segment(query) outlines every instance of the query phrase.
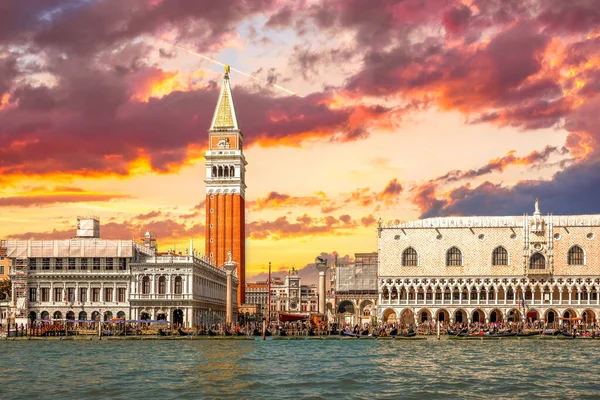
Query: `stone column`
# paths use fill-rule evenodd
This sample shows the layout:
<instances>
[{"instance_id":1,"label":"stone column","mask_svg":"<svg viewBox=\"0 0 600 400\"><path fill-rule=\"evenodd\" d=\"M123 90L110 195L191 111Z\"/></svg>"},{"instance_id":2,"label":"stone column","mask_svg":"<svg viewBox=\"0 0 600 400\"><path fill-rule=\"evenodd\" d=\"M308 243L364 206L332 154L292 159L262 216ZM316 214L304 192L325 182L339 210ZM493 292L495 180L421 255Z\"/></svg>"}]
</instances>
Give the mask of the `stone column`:
<instances>
[{"instance_id":1,"label":"stone column","mask_svg":"<svg viewBox=\"0 0 600 400\"><path fill-rule=\"evenodd\" d=\"M326 307L326 273L329 268L326 263L317 263L315 266L319 272L318 291L318 298L319 300L318 305L318 309L319 313L325 315Z\"/></svg>"},{"instance_id":2,"label":"stone column","mask_svg":"<svg viewBox=\"0 0 600 400\"><path fill-rule=\"evenodd\" d=\"M236 264L232 262L228 262L223 265L223 269L225 270L227 278L226 295L226 323L232 323L233 316L232 301L232 273L236 268Z\"/></svg>"}]
</instances>

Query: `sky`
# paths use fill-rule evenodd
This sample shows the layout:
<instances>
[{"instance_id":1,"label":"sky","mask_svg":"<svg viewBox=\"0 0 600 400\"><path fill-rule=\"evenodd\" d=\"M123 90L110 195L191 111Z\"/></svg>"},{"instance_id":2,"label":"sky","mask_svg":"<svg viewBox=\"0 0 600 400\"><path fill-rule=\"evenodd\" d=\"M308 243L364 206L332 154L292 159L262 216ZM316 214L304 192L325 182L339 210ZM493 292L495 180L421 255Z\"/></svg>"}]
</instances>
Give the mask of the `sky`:
<instances>
[{"instance_id":1,"label":"sky","mask_svg":"<svg viewBox=\"0 0 600 400\"><path fill-rule=\"evenodd\" d=\"M232 65L231 82L239 123L244 135L247 165L246 216L247 281L263 278L270 261L275 272L298 268L308 281L315 281L314 257L352 257L354 253L377 251L376 219L391 221L455 215L519 215L532 212L536 197L543 213L564 214L600 213L600 8L595 0L295 0L5 0L0 3L0 207L0 237L8 239L61 239L74 237L77 215L100 216L103 239L139 239L147 230L156 235L161 250L184 250L192 237L197 248L203 251L205 215L204 153L225 63Z\"/></svg>"}]
</instances>

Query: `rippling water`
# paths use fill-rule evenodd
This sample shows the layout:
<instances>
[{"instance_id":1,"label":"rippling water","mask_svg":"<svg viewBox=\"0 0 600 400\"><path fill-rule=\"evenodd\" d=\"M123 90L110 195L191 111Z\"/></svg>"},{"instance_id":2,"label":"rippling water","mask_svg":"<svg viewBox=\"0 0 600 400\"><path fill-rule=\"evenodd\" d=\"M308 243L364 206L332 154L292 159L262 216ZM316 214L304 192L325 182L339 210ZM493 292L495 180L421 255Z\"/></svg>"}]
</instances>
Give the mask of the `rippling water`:
<instances>
[{"instance_id":1,"label":"rippling water","mask_svg":"<svg viewBox=\"0 0 600 400\"><path fill-rule=\"evenodd\" d=\"M205 340L185 341L0 341L0 397L4 399L36 398L53 399L92 398L163 399L235 398L439 398L443 397L464 398L600 398L600 340L590 341L548 340L527 339L490 341L405 341L349 340L250 341Z\"/></svg>"}]
</instances>

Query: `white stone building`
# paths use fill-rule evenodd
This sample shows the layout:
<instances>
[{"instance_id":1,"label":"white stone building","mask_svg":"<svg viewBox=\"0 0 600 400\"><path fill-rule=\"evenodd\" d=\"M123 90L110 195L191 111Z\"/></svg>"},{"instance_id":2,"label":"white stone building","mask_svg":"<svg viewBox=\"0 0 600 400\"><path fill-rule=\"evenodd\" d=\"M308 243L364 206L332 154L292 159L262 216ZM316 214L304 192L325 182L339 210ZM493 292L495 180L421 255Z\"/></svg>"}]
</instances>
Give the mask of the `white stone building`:
<instances>
[{"instance_id":1,"label":"white stone building","mask_svg":"<svg viewBox=\"0 0 600 400\"><path fill-rule=\"evenodd\" d=\"M171 254L143 258L130 264L131 275L130 298L132 319L168 320L174 323L189 326L208 325L225 322L226 310L226 274L224 270L216 268L205 261L195 257ZM233 277L233 299L237 302L237 278ZM233 321L237 320L236 309Z\"/></svg>"},{"instance_id":2,"label":"white stone building","mask_svg":"<svg viewBox=\"0 0 600 400\"><path fill-rule=\"evenodd\" d=\"M588 324L600 316L600 246L600 215L543 216L536 201L534 215L498 217L454 217L432 218L411 222L378 223L379 248L378 286L379 292L377 316L384 321L420 322L430 320L467 322L541 320L552 323L567 318L580 318Z\"/></svg>"},{"instance_id":3,"label":"white stone building","mask_svg":"<svg viewBox=\"0 0 600 400\"><path fill-rule=\"evenodd\" d=\"M163 319L186 326L208 323L224 322L226 307L226 273L202 258L172 254L162 255L157 254L148 233L146 245L141 245L132 240L104 240L99 237L99 223L97 218L90 222L88 218L78 220L77 238L64 240L1 240L0 244L10 261L10 276L12 283L11 315L20 324L34 319L87 321L91 320L119 318L127 320L154 320Z\"/></svg>"}]
</instances>

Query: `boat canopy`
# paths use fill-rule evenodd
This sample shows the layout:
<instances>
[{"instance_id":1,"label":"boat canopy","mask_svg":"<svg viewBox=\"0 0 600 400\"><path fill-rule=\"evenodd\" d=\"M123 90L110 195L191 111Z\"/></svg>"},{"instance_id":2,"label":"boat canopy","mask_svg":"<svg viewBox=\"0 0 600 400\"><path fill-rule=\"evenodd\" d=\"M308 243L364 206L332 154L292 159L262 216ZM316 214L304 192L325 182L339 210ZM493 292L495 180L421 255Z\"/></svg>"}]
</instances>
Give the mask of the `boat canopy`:
<instances>
[{"instance_id":1,"label":"boat canopy","mask_svg":"<svg viewBox=\"0 0 600 400\"><path fill-rule=\"evenodd\" d=\"M297 314L283 313L280 312L278 315L279 317L279 321L284 322L286 322L304 320L308 318L308 315Z\"/></svg>"}]
</instances>

